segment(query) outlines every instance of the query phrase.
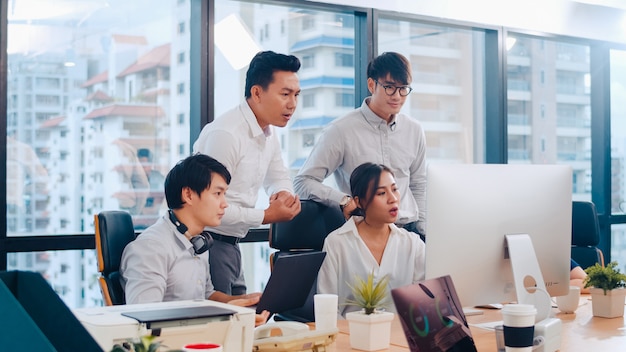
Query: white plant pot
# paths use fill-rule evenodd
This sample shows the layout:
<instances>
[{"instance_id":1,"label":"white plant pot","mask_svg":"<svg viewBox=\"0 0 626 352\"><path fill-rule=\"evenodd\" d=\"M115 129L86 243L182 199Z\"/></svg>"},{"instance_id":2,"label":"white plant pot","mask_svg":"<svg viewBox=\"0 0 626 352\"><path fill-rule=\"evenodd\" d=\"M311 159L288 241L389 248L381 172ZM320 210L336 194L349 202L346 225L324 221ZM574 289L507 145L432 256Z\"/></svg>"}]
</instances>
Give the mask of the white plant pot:
<instances>
[{"instance_id":1,"label":"white plant pot","mask_svg":"<svg viewBox=\"0 0 626 352\"><path fill-rule=\"evenodd\" d=\"M626 293L626 289L623 288L608 290L605 295L603 289L595 288L591 288L590 292L592 299L592 308L593 316L608 318L622 317L624 314L625 299Z\"/></svg>"},{"instance_id":2,"label":"white plant pot","mask_svg":"<svg viewBox=\"0 0 626 352\"><path fill-rule=\"evenodd\" d=\"M394 313L388 312L376 312L367 316L363 311L345 313L349 324L351 348L366 351L375 351L389 348L390 343L391 323L394 317Z\"/></svg>"}]
</instances>

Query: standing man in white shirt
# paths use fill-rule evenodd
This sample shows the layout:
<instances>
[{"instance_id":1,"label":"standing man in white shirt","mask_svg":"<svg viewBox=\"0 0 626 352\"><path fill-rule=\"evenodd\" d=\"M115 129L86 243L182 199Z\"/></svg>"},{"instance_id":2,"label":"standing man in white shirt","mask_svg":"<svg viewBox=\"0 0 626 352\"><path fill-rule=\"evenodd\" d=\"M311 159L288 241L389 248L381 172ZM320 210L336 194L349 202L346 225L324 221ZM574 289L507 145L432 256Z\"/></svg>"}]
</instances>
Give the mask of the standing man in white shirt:
<instances>
[{"instance_id":1,"label":"standing man in white shirt","mask_svg":"<svg viewBox=\"0 0 626 352\"><path fill-rule=\"evenodd\" d=\"M298 197L294 195L292 182L287 169L282 159L279 141L271 126L284 127L293 115L300 92L299 80L296 74L300 67L300 61L295 56L280 54L270 51L264 51L258 53L252 60L246 74L245 101L204 127L193 147L194 151L212 156L226 166L232 177L226 197L229 205L220 226L209 229L215 242L211 248L209 257L212 280L216 290L232 295L241 295L247 293L238 242L245 237L249 229L260 225L291 220L300 212L300 202ZM262 185L270 198L268 209L255 209L258 192Z\"/></svg>"},{"instance_id":2,"label":"standing man in white shirt","mask_svg":"<svg viewBox=\"0 0 626 352\"><path fill-rule=\"evenodd\" d=\"M403 55L393 52L385 52L369 63L367 71L367 85L371 96L364 99L361 107L331 122L325 129L294 181L294 186L298 195L304 199L311 199L332 206L339 206L347 217L357 207L350 195L349 179L352 172L358 165L368 162L387 165L394 173L401 196L400 212L396 224L412 232L418 233L424 240L425 232L425 204L426 170L425 163L426 147L424 131L419 121L399 112L412 90L410 86L412 79L410 62ZM334 174L338 189L327 186L322 183L330 174Z\"/></svg>"}]
</instances>

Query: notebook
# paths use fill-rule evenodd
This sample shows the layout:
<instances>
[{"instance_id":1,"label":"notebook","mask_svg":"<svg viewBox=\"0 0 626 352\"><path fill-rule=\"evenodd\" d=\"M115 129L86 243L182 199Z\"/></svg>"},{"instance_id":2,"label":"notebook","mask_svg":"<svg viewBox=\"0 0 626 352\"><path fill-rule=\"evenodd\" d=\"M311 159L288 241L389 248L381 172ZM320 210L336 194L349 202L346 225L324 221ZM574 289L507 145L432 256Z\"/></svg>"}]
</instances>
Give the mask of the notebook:
<instances>
[{"instance_id":1,"label":"notebook","mask_svg":"<svg viewBox=\"0 0 626 352\"><path fill-rule=\"evenodd\" d=\"M256 307L256 312L260 313L264 310L268 310L271 314L278 313L301 307L304 305L317 277L320 268L326 255L326 252L316 251L302 253L282 255L278 257L274 263L272 272L262 295Z\"/></svg>"},{"instance_id":2,"label":"notebook","mask_svg":"<svg viewBox=\"0 0 626 352\"><path fill-rule=\"evenodd\" d=\"M450 276L446 275L438 278L423 280L418 283L390 290L392 297L406 337L411 352L441 351L454 352L475 352L476 348L465 316Z\"/></svg>"}]
</instances>

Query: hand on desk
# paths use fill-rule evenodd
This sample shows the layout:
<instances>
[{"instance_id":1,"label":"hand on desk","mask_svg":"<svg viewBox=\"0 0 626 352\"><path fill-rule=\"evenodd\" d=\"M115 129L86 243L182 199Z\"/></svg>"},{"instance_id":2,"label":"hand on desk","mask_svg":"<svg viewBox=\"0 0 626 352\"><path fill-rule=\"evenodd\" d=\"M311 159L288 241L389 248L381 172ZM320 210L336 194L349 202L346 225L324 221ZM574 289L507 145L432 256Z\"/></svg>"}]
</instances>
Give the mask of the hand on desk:
<instances>
[{"instance_id":1,"label":"hand on desk","mask_svg":"<svg viewBox=\"0 0 626 352\"><path fill-rule=\"evenodd\" d=\"M227 303L239 306L246 307L255 305L258 303L261 296L261 293L257 292L256 293L244 294L246 295L233 296L234 299L227 302Z\"/></svg>"},{"instance_id":2,"label":"hand on desk","mask_svg":"<svg viewBox=\"0 0 626 352\"><path fill-rule=\"evenodd\" d=\"M227 302L231 304L245 307L252 306L258 303L261 295L261 293L256 292L258 293L254 293L238 296L235 297L241 297ZM265 323L269 317L269 312L264 310L261 314L255 314L255 326L261 325Z\"/></svg>"}]
</instances>

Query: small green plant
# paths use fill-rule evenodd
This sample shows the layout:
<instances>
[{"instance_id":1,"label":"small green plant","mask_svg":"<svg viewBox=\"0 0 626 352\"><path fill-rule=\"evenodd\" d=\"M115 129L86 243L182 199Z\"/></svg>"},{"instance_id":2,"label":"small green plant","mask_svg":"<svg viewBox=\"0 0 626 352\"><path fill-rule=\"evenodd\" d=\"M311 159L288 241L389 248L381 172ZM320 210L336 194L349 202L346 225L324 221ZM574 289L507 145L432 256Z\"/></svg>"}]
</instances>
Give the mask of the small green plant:
<instances>
[{"instance_id":1,"label":"small green plant","mask_svg":"<svg viewBox=\"0 0 626 352\"><path fill-rule=\"evenodd\" d=\"M585 288L592 287L603 289L605 296L608 291L616 288L625 287L626 283L626 275L620 272L619 268L617 268L618 263L613 261L609 263L604 267L597 263L583 270L588 274L584 281Z\"/></svg>"},{"instance_id":2,"label":"small green plant","mask_svg":"<svg viewBox=\"0 0 626 352\"><path fill-rule=\"evenodd\" d=\"M115 344L110 352L156 352L161 350L161 347L163 347L159 341L154 341L156 337L154 336L146 335L137 340L132 340L122 344ZM181 351L179 350L166 350L172 352Z\"/></svg>"},{"instance_id":3,"label":"small green plant","mask_svg":"<svg viewBox=\"0 0 626 352\"><path fill-rule=\"evenodd\" d=\"M348 284L352 291L355 300L347 300L346 304L357 306L363 308L366 314L372 314L376 310L385 307L388 294L388 288L389 276L387 275L383 276L378 282L374 283L374 272L372 271L365 280L359 276L355 276L355 281L353 285Z\"/></svg>"}]
</instances>

